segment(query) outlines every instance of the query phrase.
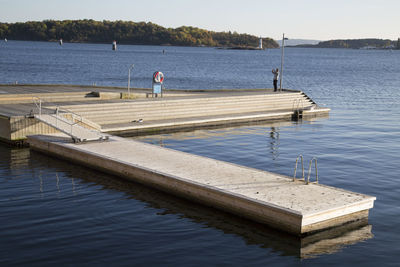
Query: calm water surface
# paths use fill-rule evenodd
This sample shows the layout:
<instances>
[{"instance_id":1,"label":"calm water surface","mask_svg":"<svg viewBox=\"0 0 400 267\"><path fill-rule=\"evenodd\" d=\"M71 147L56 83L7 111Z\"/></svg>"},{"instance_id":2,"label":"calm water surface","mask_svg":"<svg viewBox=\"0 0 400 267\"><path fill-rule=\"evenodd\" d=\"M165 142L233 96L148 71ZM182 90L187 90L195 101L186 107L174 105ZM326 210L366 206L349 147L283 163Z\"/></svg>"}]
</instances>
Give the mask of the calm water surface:
<instances>
[{"instance_id":1,"label":"calm water surface","mask_svg":"<svg viewBox=\"0 0 400 267\"><path fill-rule=\"evenodd\" d=\"M311 121L251 125L142 137L142 141L238 164L292 176L295 158L302 153L307 160L317 156L321 183L375 196L377 200L370 213L369 226L344 231L338 236L321 238L314 242L305 239L300 240L254 223L182 200L166 194L95 171L25 149L14 149L0 144L0 261L1 265L140 265L283 265L329 265L398 266L400 251L400 174L400 51L376 51L288 48L286 52L284 80L285 87L303 90L317 102L332 108L330 118ZM61 47L53 43L0 41L0 83L63 83L126 86L128 67L134 62L133 83L135 87L151 87L151 73L160 69L166 76L166 87L182 89L255 88L271 87L272 79L271 69L280 65L280 50L241 51L198 48L143 46L119 46L116 52L111 51L111 45L67 44Z\"/></svg>"}]
</instances>

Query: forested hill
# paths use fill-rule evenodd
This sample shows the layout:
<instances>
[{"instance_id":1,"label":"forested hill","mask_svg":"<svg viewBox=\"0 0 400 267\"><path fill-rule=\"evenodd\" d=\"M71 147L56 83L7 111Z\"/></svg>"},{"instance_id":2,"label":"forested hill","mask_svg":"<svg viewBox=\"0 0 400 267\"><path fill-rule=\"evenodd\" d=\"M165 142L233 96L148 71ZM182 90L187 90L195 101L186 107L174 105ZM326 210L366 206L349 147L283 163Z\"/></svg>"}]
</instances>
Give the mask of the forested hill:
<instances>
[{"instance_id":1,"label":"forested hill","mask_svg":"<svg viewBox=\"0 0 400 267\"><path fill-rule=\"evenodd\" d=\"M62 21L47 20L40 22L35 21L20 23L0 23L0 39L6 38L12 40L51 41L62 39L67 42L111 43L114 40L122 44L168 45L185 46L212 46L235 47L257 47L259 39L257 36L227 32L215 32L193 27L166 28L152 23L124 21L105 21L83 20L66 20ZM263 38L263 44L265 48L275 48L280 46L271 38Z\"/></svg>"},{"instance_id":2,"label":"forested hill","mask_svg":"<svg viewBox=\"0 0 400 267\"><path fill-rule=\"evenodd\" d=\"M384 49L387 48L400 48L400 44L399 43L400 41L392 41L388 39L349 39L347 40L336 40L324 41L317 43L319 44L311 45L299 45L296 47L304 47L327 48L349 48L353 49L372 48Z\"/></svg>"}]
</instances>

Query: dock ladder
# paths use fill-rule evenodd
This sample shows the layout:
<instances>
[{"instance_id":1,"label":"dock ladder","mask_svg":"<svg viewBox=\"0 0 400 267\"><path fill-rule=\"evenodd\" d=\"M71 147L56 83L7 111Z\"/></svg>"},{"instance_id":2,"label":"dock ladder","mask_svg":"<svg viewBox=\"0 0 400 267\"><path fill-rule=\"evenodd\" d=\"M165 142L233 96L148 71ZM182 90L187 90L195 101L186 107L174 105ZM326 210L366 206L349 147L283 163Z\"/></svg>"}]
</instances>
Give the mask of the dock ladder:
<instances>
[{"instance_id":1,"label":"dock ladder","mask_svg":"<svg viewBox=\"0 0 400 267\"><path fill-rule=\"evenodd\" d=\"M296 159L296 161L294 171L294 175L292 180L293 182L297 180L302 181L304 181L307 185L311 183L316 183L317 185L319 181L317 163L317 158L313 157L310 161L309 163L309 167L308 172L307 179L306 181L305 176L304 163L303 156L300 154ZM302 173L302 177L300 178L296 178L297 169L298 165L299 159L301 160ZM314 182L310 182L311 171L312 169L312 165L313 161L315 164L315 180Z\"/></svg>"},{"instance_id":2,"label":"dock ladder","mask_svg":"<svg viewBox=\"0 0 400 267\"><path fill-rule=\"evenodd\" d=\"M295 120L299 120L303 118L304 103L302 99L298 98L299 99L295 99L294 98L292 107L293 115L293 119Z\"/></svg>"}]
</instances>

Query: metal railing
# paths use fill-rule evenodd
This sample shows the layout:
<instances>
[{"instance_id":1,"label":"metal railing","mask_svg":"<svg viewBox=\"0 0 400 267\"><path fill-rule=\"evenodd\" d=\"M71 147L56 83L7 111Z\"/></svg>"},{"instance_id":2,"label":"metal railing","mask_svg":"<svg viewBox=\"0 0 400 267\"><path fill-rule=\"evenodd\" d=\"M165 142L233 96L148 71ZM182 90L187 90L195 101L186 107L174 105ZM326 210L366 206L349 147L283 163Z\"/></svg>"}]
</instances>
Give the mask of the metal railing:
<instances>
[{"instance_id":1,"label":"metal railing","mask_svg":"<svg viewBox=\"0 0 400 267\"><path fill-rule=\"evenodd\" d=\"M38 110L39 116L40 117L41 117L42 111L42 99L41 99L38 97L32 97L33 102Z\"/></svg>"},{"instance_id":2,"label":"metal railing","mask_svg":"<svg viewBox=\"0 0 400 267\"><path fill-rule=\"evenodd\" d=\"M55 116L52 116L56 118L56 125L58 128L58 121L62 121L62 122L67 124L70 125L70 134L72 137L74 133L73 132L74 126L80 124L78 123L82 123L83 120L81 115L74 113L66 109L60 109L57 105L55 112ZM60 116L59 113L61 111L59 110L69 112L67 113L63 113L66 115L71 115L71 121L65 117ZM75 118L78 117L78 119Z\"/></svg>"},{"instance_id":3,"label":"metal railing","mask_svg":"<svg viewBox=\"0 0 400 267\"><path fill-rule=\"evenodd\" d=\"M304 181L307 185L311 183L315 183L318 184L319 182L318 171L317 162L317 158L313 157L310 161L309 163L309 167L306 181L305 176L304 165L303 156L300 154L296 159L293 178L292 180L293 182L297 180L300 181ZM296 178L296 176L298 165L299 159L301 159L302 174L302 178ZM312 167L312 165L313 161L315 164L315 180L314 182L310 182L311 173Z\"/></svg>"},{"instance_id":4,"label":"metal railing","mask_svg":"<svg viewBox=\"0 0 400 267\"><path fill-rule=\"evenodd\" d=\"M299 155L296 159L295 167L294 172L293 181L296 181L296 176L297 169L299 157L301 160L302 173L302 177L301 179L297 179L298 180L303 180L304 182L305 178L304 165L303 156L301 155Z\"/></svg>"},{"instance_id":5,"label":"metal railing","mask_svg":"<svg viewBox=\"0 0 400 267\"><path fill-rule=\"evenodd\" d=\"M71 118L74 122L78 117L78 121L96 129L100 129L101 128L98 124L86 119L81 115L74 112L65 108L58 106L51 102L45 101L42 99L38 97L32 97L32 99L38 111L38 113L40 117L42 113L43 115L43 103L47 103L50 105L55 106L54 115L55 113L58 117L61 110L63 115L71 115ZM53 110L48 107L49 108L46 108L51 110L46 114L53 114Z\"/></svg>"},{"instance_id":6,"label":"metal railing","mask_svg":"<svg viewBox=\"0 0 400 267\"><path fill-rule=\"evenodd\" d=\"M74 112L65 108L60 108L62 107L56 105L55 110L47 108L48 112L45 114L55 118L55 125L60 131L59 125L59 121L70 126L69 132L65 132L68 134L76 141L76 137L74 135L74 126L78 125L82 127L82 126L78 124L85 124L90 126L96 129L96 130L100 128L100 126L90 121L84 119L81 115ZM32 99L37 109L37 113L39 114L39 118L42 118L43 112L43 104L45 101L38 97L33 97ZM65 116L71 116L71 120L68 118ZM45 103L54 104L49 102ZM92 130L86 129L90 131Z\"/></svg>"},{"instance_id":7,"label":"metal railing","mask_svg":"<svg viewBox=\"0 0 400 267\"><path fill-rule=\"evenodd\" d=\"M82 116L67 109L56 106L53 115L51 110L47 115L52 115L56 120L56 126L58 126L58 122L59 120L72 126L71 127L70 133L72 134L72 128L73 126L83 122L83 118ZM32 99L38 110L39 116L41 118L43 113L42 109L42 105L44 101L41 98L37 97L33 97ZM60 115L60 111L65 115L71 115L71 119L72 123L65 117L61 117ZM49 103L51 102L46 102Z\"/></svg>"},{"instance_id":8,"label":"metal railing","mask_svg":"<svg viewBox=\"0 0 400 267\"><path fill-rule=\"evenodd\" d=\"M298 98L293 100L292 109L293 113L292 118L298 121L301 117L302 119L304 107L304 103L303 99Z\"/></svg>"},{"instance_id":9,"label":"metal railing","mask_svg":"<svg viewBox=\"0 0 400 267\"><path fill-rule=\"evenodd\" d=\"M313 160L315 163L315 170L316 180L313 182L311 182L312 183L318 183L318 175L317 160L314 156L310 161L309 166L307 180L306 184L310 184L310 180L311 170Z\"/></svg>"}]
</instances>

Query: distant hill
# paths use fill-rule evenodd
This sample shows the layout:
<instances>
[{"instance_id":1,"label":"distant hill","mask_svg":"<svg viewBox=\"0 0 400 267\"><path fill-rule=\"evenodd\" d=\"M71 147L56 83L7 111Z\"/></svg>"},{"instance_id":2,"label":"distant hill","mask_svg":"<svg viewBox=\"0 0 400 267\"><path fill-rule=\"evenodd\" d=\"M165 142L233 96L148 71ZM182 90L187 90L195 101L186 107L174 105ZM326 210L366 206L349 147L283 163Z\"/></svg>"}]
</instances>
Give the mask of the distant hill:
<instances>
[{"instance_id":1,"label":"distant hill","mask_svg":"<svg viewBox=\"0 0 400 267\"><path fill-rule=\"evenodd\" d=\"M35 21L20 23L0 23L0 39L6 38L10 40L47 41L55 41L61 39L65 42L80 42L103 43L110 43L114 40L122 44L166 45L187 46L235 47L258 47L259 37L247 34L241 34L234 32L218 32L210 31L194 27L183 26L178 28L166 28L150 22L114 21L74 20L65 20L61 21L51 20L46 20L41 22ZM266 48L275 48L280 46L273 39L269 38L263 38L263 46Z\"/></svg>"},{"instance_id":2,"label":"distant hill","mask_svg":"<svg viewBox=\"0 0 400 267\"><path fill-rule=\"evenodd\" d=\"M399 41L394 41L387 39L377 39L372 38L368 39L354 39L340 40L336 40L322 41L317 44L312 45L308 44L297 45L297 47L302 47L323 48L339 48L362 49L393 49L400 48L399 45L400 45Z\"/></svg>"},{"instance_id":3,"label":"distant hill","mask_svg":"<svg viewBox=\"0 0 400 267\"><path fill-rule=\"evenodd\" d=\"M285 46L294 46L307 44L308 45L314 45L319 43L321 41L317 40L299 39L287 39L289 40L285 40ZM280 47L282 44L282 40L275 40L279 45Z\"/></svg>"}]
</instances>

